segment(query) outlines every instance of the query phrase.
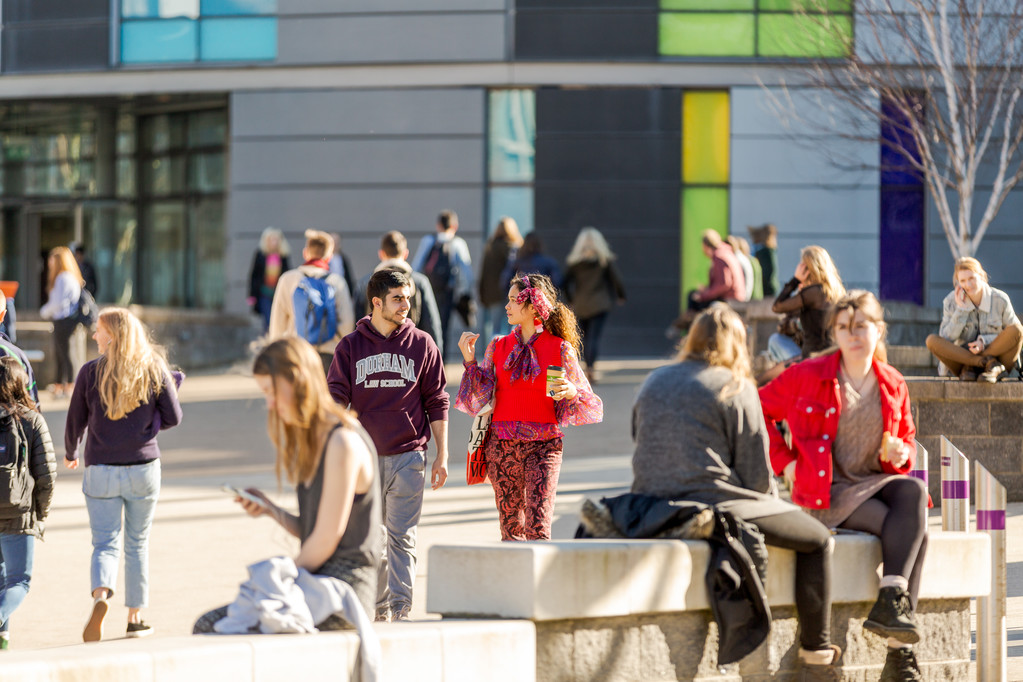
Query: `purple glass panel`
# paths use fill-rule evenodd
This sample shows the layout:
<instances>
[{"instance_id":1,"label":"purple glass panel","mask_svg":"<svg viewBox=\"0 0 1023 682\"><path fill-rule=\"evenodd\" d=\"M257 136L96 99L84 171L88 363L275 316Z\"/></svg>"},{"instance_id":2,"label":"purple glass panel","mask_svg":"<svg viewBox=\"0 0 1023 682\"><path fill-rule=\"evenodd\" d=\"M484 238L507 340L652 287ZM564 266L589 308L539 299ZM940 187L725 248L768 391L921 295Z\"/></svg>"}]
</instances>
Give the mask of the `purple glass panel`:
<instances>
[{"instance_id":1,"label":"purple glass panel","mask_svg":"<svg viewBox=\"0 0 1023 682\"><path fill-rule=\"evenodd\" d=\"M922 305L924 273L923 253L925 236L924 215L925 194L923 188L892 189L882 186L880 201L880 295L883 300L906 301Z\"/></svg>"},{"instance_id":2,"label":"purple glass panel","mask_svg":"<svg viewBox=\"0 0 1023 682\"><path fill-rule=\"evenodd\" d=\"M882 300L895 300L923 304L925 227L924 223L925 193L920 174L913 167L909 158L919 158L919 152L913 138L906 129L904 107L895 107L889 99L882 102L880 163L881 167L880 224L880 281L879 292Z\"/></svg>"}]
</instances>

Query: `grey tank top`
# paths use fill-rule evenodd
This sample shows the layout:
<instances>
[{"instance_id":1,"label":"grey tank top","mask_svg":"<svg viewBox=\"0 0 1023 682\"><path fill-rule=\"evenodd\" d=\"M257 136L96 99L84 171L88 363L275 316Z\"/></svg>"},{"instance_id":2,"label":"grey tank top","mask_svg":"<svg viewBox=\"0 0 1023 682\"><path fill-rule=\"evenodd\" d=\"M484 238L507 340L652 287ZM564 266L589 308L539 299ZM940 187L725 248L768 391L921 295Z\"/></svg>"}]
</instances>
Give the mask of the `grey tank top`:
<instances>
[{"instance_id":1,"label":"grey tank top","mask_svg":"<svg viewBox=\"0 0 1023 682\"><path fill-rule=\"evenodd\" d=\"M370 451L373 470L372 482L367 492L355 495L346 528L334 552L324 565L331 564L339 560L347 564L375 566L382 550L382 523L376 450L370 437L361 426L345 427L340 424L332 429L325 442L315 476L307 486L301 482L296 489L299 505L299 525L303 544L312 533L316 523L323 487L325 452L330 438L337 428L352 428L363 439Z\"/></svg>"}]
</instances>

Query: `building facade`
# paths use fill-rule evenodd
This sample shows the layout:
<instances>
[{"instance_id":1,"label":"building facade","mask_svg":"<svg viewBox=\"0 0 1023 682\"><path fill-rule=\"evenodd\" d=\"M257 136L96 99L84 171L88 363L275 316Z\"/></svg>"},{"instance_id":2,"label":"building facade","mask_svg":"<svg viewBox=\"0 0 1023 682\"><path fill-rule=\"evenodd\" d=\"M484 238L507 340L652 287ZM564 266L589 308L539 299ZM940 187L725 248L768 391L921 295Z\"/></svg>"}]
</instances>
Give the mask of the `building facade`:
<instances>
[{"instance_id":1,"label":"building facade","mask_svg":"<svg viewBox=\"0 0 1023 682\"><path fill-rule=\"evenodd\" d=\"M504 214L542 236L548 253L562 260L581 226L598 226L617 254L630 302L612 314L605 337L608 353L659 353L669 349L663 331L678 314L685 293L707 277L698 235L706 228L747 236L747 226L771 222L779 227L782 280L794 270L800 247L815 242L831 251L848 286L868 288L890 297L936 306L951 286L951 257L941 229L913 177L880 171L881 145L796 126L776 112L777 86L793 79L808 58L843 56L856 42L852 0L829 0L829 24L797 11L795 0L81 0L3 0L0 36L0 278L22 281L21 306L36 307L44 296L41 254L58 244L83 241L98 272L100 301L245 314L249 268L262 229L278 226L297 248L307 227L336 232L359 277L374 267L380 234L395 228L405 233L413 250L442 208L455 209L476 260L489 231ZM1023 274L1012 265L1021 238L1009 200L978 253L1000 288L1023 294ZM794 107L821 112L838 105L821 92L786 92Z\"/></svg>"}]
</instances>

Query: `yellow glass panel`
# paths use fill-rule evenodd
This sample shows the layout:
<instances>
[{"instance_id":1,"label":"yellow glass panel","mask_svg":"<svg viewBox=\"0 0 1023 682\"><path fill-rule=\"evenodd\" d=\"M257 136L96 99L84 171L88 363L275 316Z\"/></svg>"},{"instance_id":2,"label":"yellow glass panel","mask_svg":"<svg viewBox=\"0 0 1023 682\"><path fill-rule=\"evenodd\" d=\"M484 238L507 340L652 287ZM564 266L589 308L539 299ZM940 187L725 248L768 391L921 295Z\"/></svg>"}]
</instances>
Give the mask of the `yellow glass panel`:
<instances>
[{"instance_id":1,"label":"yellow glass panel","mask_svg":"<svg viewBox=\"0 0 1023 682\"><path fill-rule=\"evenodd\" d=\"M682 126L682 174L683 184L725 184L729 183L730 145L730 110L729 93L717 91L696 91L683 93Z\"/></svg>"}]
</instances>

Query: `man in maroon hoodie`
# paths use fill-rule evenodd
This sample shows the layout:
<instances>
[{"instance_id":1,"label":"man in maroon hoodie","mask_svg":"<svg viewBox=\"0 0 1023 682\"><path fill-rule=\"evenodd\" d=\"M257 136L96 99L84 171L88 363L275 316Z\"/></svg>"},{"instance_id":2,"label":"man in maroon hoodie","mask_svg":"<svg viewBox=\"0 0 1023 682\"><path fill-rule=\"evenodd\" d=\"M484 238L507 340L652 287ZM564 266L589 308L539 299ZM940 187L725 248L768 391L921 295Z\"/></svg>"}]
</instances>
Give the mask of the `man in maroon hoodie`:
<instances>
[{"instance_id":1,"label":"man in maroon hoodie","mask_svg":"<svg viewBox=\"0 0 1023 682\"><path fill-rule=\"evenodd\" d=\"M432 433L438 451L431 470L432 489L443 487L448 475L447 421L449 404L443 361L432 338L406 318L410 308L410 285L405 273L383 269L371 277L365 290L372 312L357 322L356 330L339 341L327 376L330 393L338 403L352 408L374 441L377 451L387 545L379 576L377 620L408 620L416 571L415 544L425 485L426 445Z\"/></svg>"},{"instance_id":2,"label":"man in maroon hoodie","mask_svg":"<svg viewBox=\"0 0 1023 682\"><path fill-rule=\"evenodd\" d=\"M731 247L722 238L719 233L713 230L705 230L702 235L702 245L704 253L711 261L708 286L692 292L689 297L688 309L694 311L703 310L716 301L745 300L745 278L740 264Z\"/></svg>"}]
</instances>

